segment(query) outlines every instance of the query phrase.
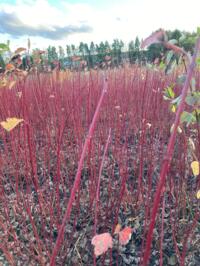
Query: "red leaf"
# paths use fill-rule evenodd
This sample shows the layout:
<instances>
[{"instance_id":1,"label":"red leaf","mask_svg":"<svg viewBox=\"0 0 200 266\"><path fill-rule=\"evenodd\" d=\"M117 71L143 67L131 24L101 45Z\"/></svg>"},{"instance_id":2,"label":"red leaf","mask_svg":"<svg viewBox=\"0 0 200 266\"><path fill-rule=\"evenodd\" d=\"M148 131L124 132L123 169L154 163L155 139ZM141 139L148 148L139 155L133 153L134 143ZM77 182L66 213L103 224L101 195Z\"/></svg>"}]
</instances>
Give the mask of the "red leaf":
<instances>
[{"instance_id":1,"label":"red leaf","mask_svg":"<svg viewBox=\"0 0 200 266\"><path fill-rule=\"evenodd\" d=\"M13 71L15 68L16 67L12 64L10 63L6 65L6 71Z\"/></svg>"},{"instance_id":2,"label":"red leaf","mask_svg":"<svg viewBox=\"0 0 200 266\"><path fill-rule=\"evenodd\" d=\"M119 241L121 245L126 245L129 241L131 238L131 234L132 236L133 229L129 227L124 228L122 231L119 232Z\"/></svg>"},{"instance_id":3,"label":"red leaf","mask_svg":"<svg viewBox=\"0 0 200 266\"><path fill-rule=\"evenodd\" d=\"M119 225L118 223L115 228L114 235L117 234L119 234L121 227L120 223Z\"/></svg>"},{"instance_id":4,"label":"red leaf","mask_svg":"<svg viewBox=\"0 0 200 266\"><path fill-rule=\"evenodd\" d=\"M107 248L112 248L112 246L113 244L111 235L108 233L102 233L104 234L95 235L92 240L92 245L96 246L95 247L94 252L96 256L98 256L104 253L109 249Z\"/></svg>"},{"instance_id":5,"label":"red leaf","mask_svg":"<svg viewBox=\"0 0 200 266\"><path fill-rule=\"evenodd\" d=\"M163 43L166 48L169 49L173 50L175 53L184 54L185 54L185 52L182 48L177 46L173 44L168 42L165 42Z\"/></svg>"},{"instance_id":6,"label":"red leaf","mask_svg":"<svg viewBox=\"0 0 200 266\"><path fill-rule=\"evenodd\" d=\"M143 41L141 45L141 49L143 49L147 46L151 46L149 45L156 43L161 43L165 40L166 36L166 34L164 30L161 29L153 33Z\"/></svg>"}]
</instances>

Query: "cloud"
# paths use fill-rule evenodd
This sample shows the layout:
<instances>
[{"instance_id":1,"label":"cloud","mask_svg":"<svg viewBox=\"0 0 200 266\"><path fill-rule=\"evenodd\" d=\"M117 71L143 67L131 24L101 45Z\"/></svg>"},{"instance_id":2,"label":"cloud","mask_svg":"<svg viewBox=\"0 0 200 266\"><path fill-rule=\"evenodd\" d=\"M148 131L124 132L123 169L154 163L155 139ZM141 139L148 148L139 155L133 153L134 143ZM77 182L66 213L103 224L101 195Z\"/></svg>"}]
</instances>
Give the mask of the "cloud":
<instances>
[{"instance_id":1,"label":"cloud","mask_svg":"<svg viewBox=\"0 0 200 266\"><path fill-rule=\"evenodd\" d=\"M68 25L64 26L52 25L40 25L34 26L23 23L14 13L7 13L3 11L0 11L0 33L4 34L5 32L13 37L18 38L22 36L33 36L42 37L47 39L56 40L60 39L61 40L69 36L70 35L77 33L88 33L92 32L92 27L84 23L80 25Z\"/></svg>"},{"instance_id":2,"label":"cloud","mask_svg":"<svg viewBox=\"0 0 200 266\"><path fill-rule=\"evenodd\" d=\"M168 0L167 2L163 0L119 0L111 1L107 0L99 1L89 1L75 0L71 1L63 0L58 1L48 0L12 0L13 4L6 0L0 0L0 39L11 40L11 45L15 48L22 45L27 40L27 36L31 36L31 44L35 43L34 47L39 47L43 49L49 45L64 45L72 43L78 45L80 41L90 43L91 41L98 42L107 40L111 42L116 38L122 39L126 43L138 36L143 39L159 28L170 30L177 28L181 30L194 31L199 24L199 8L193 8L189 24L187 19L188 15L188 0ZM190 0L190 6L198 6L199 0Z\"/></svg>"}]
</instances>

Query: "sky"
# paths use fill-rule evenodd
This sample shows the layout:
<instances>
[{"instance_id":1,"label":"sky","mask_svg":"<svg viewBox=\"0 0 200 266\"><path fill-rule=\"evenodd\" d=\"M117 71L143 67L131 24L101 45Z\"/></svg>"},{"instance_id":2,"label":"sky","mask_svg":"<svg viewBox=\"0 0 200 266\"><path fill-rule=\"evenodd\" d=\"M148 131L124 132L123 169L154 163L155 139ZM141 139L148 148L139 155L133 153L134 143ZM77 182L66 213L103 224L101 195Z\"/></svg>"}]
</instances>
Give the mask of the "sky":
<instances>
[{"instance_id":1,"label":"sky","mask_svg":"<svg viewBox=\"0 0 200 266\"><path fill-rule=\"evenodd\" d=\"M100 1L92 0L0 0L0 43L10 40L11 48L23 47L27 47L27 39L30 38L32 48L46 49L49 45L61 46L65 47L68 43L78 45L81 41L89 44L92 40L96 43L107 40L111 43L114 38L122 39L126 44L137 36L141 39L146 37L156 30L160 28L171 30L177 29L189 31L195 31L200 24L200 0L192 0L188 1L184 0L98 0Z\"/></svg>"}]
</instances>

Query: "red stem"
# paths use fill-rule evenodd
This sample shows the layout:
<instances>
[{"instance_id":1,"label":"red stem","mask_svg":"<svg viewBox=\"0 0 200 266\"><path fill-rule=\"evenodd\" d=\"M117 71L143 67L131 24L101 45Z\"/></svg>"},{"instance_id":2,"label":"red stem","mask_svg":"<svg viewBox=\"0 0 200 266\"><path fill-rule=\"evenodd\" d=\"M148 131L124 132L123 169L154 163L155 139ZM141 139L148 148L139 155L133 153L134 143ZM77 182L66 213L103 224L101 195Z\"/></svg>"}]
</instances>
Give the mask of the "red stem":
<instances>
[{"instance_id":1,"label":"red stem","mask_svg":"<svg viewBox=\"0 0 200 266\"><path fill-rule=\"evenodd\" d=\"M102 174L103 166L105 159L106 154L108 149L109 141L110 143L111 134L111 130L110 128L109 133L104 150L104 151L100 167L99 172L98 182L97 186L96 195L95 214L94 223L94 235L96 235L97 228L98 214L99 201L100 187L100 182ZM96 264L96 257L94 253L94 260L93 258L94 264L95 266Z\"/></svg>"},{"instance_id":2,"label":"red stem","mask_svg":"<svg viewBox=\"0 0 200 266\"><path fill-rule=\"evenodd\" d=\"M163 264L163 250L162 252L163 247L164 231L164 222L165 206L165 196L163 193L163 200L162 211L162 215L161 228L161 232L160 247L160 266L164 265Z\"/></svg>"},{"instance_id":3,"label":"red stem","mask_svg":"<svg viewBox=\"0 0 200 266\"><path fill-rule=\"evenodd\" d=\"M180 259L180 266L184 266L185 264L185 259L187 248L188 241L189 239L192 235L194 229L199 220L200 216L200 212L197 212L193 221L192 225L190 227L184 240L183 247L182 255Z\"/></svg>"},{"instance_id":4,"label":"red stem","mask_svg":"<svg viewBox=\"0 0 200 266\"><path fill-rule=\"evenodd\" d=\"M174 149L175 139L176 141L177 129L178 128L180 121L180 117L184 109L185 101L185 99L187 95L187 93L196 63L196 59L200 46L200 39L199 37L196 43L194 54L189 68L187 74L186 80L183 87L181 97L181 101L176 114L174 126L173 131L171 135L169 140L167 149L163 162L159 179L159 181L155 195L153 207L151 219L147 236L146 245L143 260L143 265L146 266L148 265L151 248L152 239L153 235L153 232L155 225L156 218L160 202L160 199L165 182L166 176L171 162Z\"/></svg>"},{"instance_id":5,"label":"red stem","mask_svg":"<svg viewBox=\"0 0 200 266\"><path fill-rule=\"evenodd\" d=\"M86 152L87 152L88 146L90 143L90 141L93 136L95 127L100 110L101 104L102 106L103 99L107 91L107 79L104 83L104 87L95 112L92 122L90 126L88 134L85 141L81 155L78 166L78 168L73 186L67 207L66 211L63 218L62 223L59 230L58 235L55 246L54 247L50 261L50 266L54 266L55 264L55 260L61 246L63 238L65 226L69 218L71 213L72 205L74 201L76 193L78 190L81 178L81 174L85 156Z\"/></svg>"},{"instance_id":6,"label":"red stem","mask_svg":"<svg viewBox=\"0 0 200 266\"><path fill-rule=\"evenodd\" d=\"M94 234L96 234L97 222L97 218L98 210L99 202L100 186L100 181L102 173L104 161L105 161L105 158L107 151L110 140L111 134L111 130L110 128L109 133L106 144L104 151L103 156L100 167L98 181L97 189L96 194L96 201L95 212L94 229Z\"/></svg>"}]
</instances>

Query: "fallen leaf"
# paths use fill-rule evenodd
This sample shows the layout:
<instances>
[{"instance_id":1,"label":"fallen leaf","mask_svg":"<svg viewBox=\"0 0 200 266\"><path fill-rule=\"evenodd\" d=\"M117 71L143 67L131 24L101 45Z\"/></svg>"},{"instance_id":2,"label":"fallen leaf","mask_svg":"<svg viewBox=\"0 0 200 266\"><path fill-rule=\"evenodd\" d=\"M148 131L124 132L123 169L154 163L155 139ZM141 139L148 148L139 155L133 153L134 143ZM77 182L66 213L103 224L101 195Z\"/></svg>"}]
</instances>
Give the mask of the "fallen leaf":
<instances>
[{"instance_id":1,"label":"fallen leaf","mask_svg":"<svg viewBox=\"0 0 200 266\"><path fill-rule=\"evenodd\" d=\"M177 257L174 255L170 256L172 257L168 257L168 265L176 265L177 263Z\"/></svg>"},{"instance_id":2,"label":"fallen leaf","mask_svg":"<svg viewBox=\"0 0 200 266\"><path fill-rule=\"evenodd\" d=\"M119 224L117 224L115 228L114 235L116 234L120 234L119 233L121 229L121 225Z\"/></svg>"},{"instance_id":3,"label":"fallen leaf","mask_svg":"<svg viewBox=\"0 0 200 266\"><path fill-rule=\"evenodd\" d=\"M197 199L200 199L200 190L198 190L196 195Z\"/></svg>"},{"instance_id":4,"label":"fallen leaf","mask_svg":"<svg viewBox=\"0 0 200 266\"><path fill-rule=\"evenodd\" d=\"M192 171L194 176L195 176L199 175L199 162L197 161L193 161L191 164Z\"/></svg>"},{"instance_id":5,"label":"fallen leaf","mask_svg":"<svg viewBox=\"0 0 200 266\"><path fill-rule=\"evenodd\" d=\"M111 235L108 233L102 233L104 234L95 235L92 240L92 245L96 246L95 247L94 252L96 257L97 256L98 256L104 253L109 249L107 248L112 248L113 244Z\"/></svg>"},{"instance_id":6,"label":"fallen leaf","mask_svg":"<svg viewBox=\"0 0 200 266\"><path fill-rule=\"evenodd\" d=\"M15 117L11 118L7 118L6 121L3 121L0 123L3 128L7 131L9 132L13 129L20 123L24 120L23 119L19 119Z\"/></svg>"},{"instance_id":7,"label":"fallen leaf","mask_svg":"<svg viewBox=\"0 0 200 266\"><path fill-rule=\"evenodd\" d=\"M128 227L125 228L121 231L119 233L119 242L121 245L125 245L130 241L133 230L132 228Z\"/></svg>"}]
</instances>

